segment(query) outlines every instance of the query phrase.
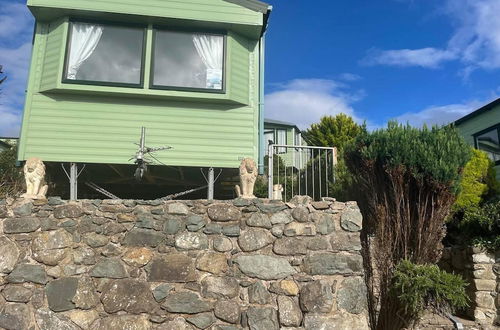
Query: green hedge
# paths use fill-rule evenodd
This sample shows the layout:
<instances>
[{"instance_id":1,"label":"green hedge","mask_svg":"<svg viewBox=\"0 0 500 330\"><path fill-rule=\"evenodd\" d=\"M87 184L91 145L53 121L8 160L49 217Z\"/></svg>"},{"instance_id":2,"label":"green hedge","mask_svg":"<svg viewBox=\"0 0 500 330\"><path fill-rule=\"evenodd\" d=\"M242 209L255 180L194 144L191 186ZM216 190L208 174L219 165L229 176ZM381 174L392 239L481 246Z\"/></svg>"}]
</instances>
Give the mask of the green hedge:
<instances>
[{"instance_id":1,"label":"green hedge","mask_svg":"<svg viewBox=\"0 0 500 330\"><path fill-rule=\"evenodd\" d=\"M445 272L435 265L426 264L422 265L417 265L405 260L398 264L394 272L393 281L391 289L392 294L396 296L404 310L405 314L409 315L418 316L424 311L430 308L438 312L444 312L456 309L464 308L468 306L469 300L465 290L467 283L461 276Z\"/></svg>"}]
</instances>

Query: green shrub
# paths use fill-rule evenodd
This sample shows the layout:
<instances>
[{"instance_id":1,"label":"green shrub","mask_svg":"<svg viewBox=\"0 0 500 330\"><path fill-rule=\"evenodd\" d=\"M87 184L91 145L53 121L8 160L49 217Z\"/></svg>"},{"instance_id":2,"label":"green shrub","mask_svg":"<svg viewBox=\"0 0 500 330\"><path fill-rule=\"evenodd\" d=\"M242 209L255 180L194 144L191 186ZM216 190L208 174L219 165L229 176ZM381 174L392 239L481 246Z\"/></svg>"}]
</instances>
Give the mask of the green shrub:
<instances>
[{"instance_id":1,"label":"green shrub","mask_svg":"<svg viewBox=\"0 0 500 330\"><path fill-rule=\"evenodd\" d=\"M16 167L17 154L17 150L16 146L11 148L0 152L0 198L13 197L19 194L23 190L24 184L23 176L21 168Z\"/></svg>"},{"instance_id":2,"label":"green shrub","mask_svg":"<svg viewBox=\"0 0 500 330\"><path fill-rule=\"evenodd\" d=\"M470 208L474 208L479 206L481 202L499 193L500 189L499 184L496 179L496 175L493 162L488 158L487 154L477 149L472 149L472 158L466 165L463 172L463 177L460 185L461 189L453 208L455 212L462 212Z\"/></svg>"},{"instance_id":3,"label":"green shrub","mask_svg":"<svg viewBox=\"0 0 500 330\"><path fill-rule=\"evenodd\" d=\"M447 312L451 310L464 308L468 306L469 300L465 290L467 285L465 281L461 276L445 272L435 265L426 264L422 265L414 264L407 260L404 260L396 266L392 280L391 293L396 296L405 315L411 315L413 319L417 319L422 312L430 308L439 313Z\"/></svg>"},{"instance_id":4,"label":"green shrub","mask_svg":"<svg viewBox=\"0 0 500 330\"><path fill-rule=\"evenodd\" d=\"M456 130L452 127L415 128L391 122L386 129L361 133L351 146L346 149L346 162L350 171L354 176L357 188L361 195L360 205L363 213L363 237L366 255L370 260L366 261L369 287L369 302L371 322L377 330L400 329L415 316L408 315L400 320L394 320L394 312L399 308L399 303L390 292L391 283L396 266L403 260L408 260L416 264L435 264L441 257L442 240L445 234L444 221L449 214L458 192L463 168L470 158L470 148ZM370 255L369 250L377 252Z\"/></svg>"}]
</instances>

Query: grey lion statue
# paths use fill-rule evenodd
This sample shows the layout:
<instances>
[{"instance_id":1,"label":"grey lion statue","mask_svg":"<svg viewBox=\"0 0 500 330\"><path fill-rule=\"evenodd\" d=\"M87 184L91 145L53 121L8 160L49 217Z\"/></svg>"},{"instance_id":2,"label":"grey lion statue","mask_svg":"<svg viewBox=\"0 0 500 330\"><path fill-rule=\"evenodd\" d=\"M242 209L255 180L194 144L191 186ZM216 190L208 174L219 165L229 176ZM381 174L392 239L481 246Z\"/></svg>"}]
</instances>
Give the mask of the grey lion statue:
<instances>
[{"instance_id":1,"label":"grey lion statue","mask_svg":"<svg viewBox=\"0 0 500 330\"><path fill-rule=\"evenodd\" d=\"M240 181L240 185L236 185L235 189L238 197L248 199L255 198L254 193L254 187L258 174L258 170L256 164L254 160L250 158L243 159L239 168Z\"/></svg>"},{"instance_id":2,"label":"grey lion statue","mask_svg":"<svg viewBox=\"0 0 500 330\"><path fill-rule=\"evenodd\" d=\"M24 198L37 199L45 199L48 187L45 182L45 166L40 158L32 157L27 160L24 166L24 173L27 192L20 196Z\"/></svg>"}]
</instances>

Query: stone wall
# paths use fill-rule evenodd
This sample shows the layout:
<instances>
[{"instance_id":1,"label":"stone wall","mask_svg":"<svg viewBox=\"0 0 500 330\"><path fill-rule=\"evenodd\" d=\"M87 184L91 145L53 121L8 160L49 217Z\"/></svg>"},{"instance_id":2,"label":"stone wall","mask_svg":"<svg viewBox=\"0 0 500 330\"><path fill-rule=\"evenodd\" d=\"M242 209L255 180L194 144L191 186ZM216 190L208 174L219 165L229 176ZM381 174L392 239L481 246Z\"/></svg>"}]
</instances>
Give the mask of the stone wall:
<instances>
[{"instance_id":1,"label":"stone wall","mask_svg":"<svg viewBox=\"0 0 500 330\"><path fill-rule=\"evenodd\" d=\"M471 301L470 308L465 312L467 316L486 328L496 325L500 325L500 253L489 253L479 248L448 248L444 251L440 266L444 269L461 275L470 283L467 289Z\"/></svg>"},{"instance_id":2,"label":"stone wall","mask_svg":"<svg viewBox=\"0 0 500 330\"><path fill-rule=\"evenodd\" d=\"M312 203L309 198L297 196L289 204L264 200L204 201L135 201L91 200L68 202L55 198L42 201L0 201L0 329L130 329L207 329L222 330L243 329L262 330L285 329L367 329L367 308L359 232L362 220L360 211L355 203L340 203L333 200Z\"/></svg>"}]
</instances>

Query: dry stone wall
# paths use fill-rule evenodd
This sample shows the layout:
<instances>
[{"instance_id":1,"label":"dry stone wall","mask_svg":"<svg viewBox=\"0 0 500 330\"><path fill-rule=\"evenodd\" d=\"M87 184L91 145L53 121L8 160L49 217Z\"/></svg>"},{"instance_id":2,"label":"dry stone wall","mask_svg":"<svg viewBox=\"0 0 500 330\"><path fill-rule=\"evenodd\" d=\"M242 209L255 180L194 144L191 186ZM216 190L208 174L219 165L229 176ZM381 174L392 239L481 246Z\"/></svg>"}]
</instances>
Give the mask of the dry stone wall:
<instances>
[{"instance_id":1,"label":"dry stone wall","mask_svg":"<svg viewBox=\"0 0 500 330\"><path fill-rule=\"evenodd\" d=\"M332 199L313 203L309 197L297 196L289 203L238 199L231 201L172 201L90 200L67 202L60 199L0 201L0 329L74 330L79 329L127 329L131 330L154 329L203 329L226 330L241 329L262 330L285 329L367 329L367 307L360 239L362 217L356 203L340 203Z\"/></svg>"},{"instance_id":2,"label":"dry stone wall","mask_svg":"<svg viewBox=\"0 0 500 330\"><path fill-rule=\"evenodd\" d=\"M469 283L467 290L469 296L471 300L470 306L466 312L467 316L475 321L486 329L498 328L500 323L500 250L496 253L489 252L482 249L473 247L461 248L446 248L439 265L444 269L462 275Z\"/></svg>"}]
</instances>

